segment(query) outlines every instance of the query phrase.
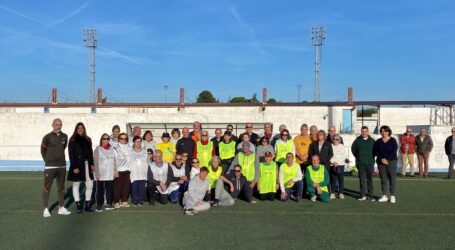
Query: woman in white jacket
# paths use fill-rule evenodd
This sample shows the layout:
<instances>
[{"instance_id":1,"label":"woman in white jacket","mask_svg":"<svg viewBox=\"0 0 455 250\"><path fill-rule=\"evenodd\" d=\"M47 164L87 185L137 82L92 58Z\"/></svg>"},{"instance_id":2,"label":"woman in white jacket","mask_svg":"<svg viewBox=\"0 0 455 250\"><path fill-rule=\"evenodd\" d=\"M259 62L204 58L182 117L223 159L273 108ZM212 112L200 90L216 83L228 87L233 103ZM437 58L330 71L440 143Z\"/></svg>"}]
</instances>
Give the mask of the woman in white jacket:
<instances>
[{"instance_id":1,"label":"woman in white jacket","mask_svg":"<svg viewBox=\"0 0 455 250\"><path fill-rule=\"evenodd\" d=\"M147 159L147 151L142 146L142 140L140 136L135 136L133 139L132 164L131 162L131 177L130 175L131 183L131 190L132 188L131 197L133 207L138 206L142 206L146 188L145 188L147 177L148 166Z\"/></svg>"},{"instance_id":2,"label":"woman in white jacket","mask_svg":"<svg viewBox=\"0 0 455 250\"><path fill-rule=\"evenodd\" d=\"M114 148L114 160L118 173L119 177L115 179L114 184L114 200L116 208L125 207L129 207L128 200L130 189L130 169L132 153L132 149L128 143L128 135L125 133L121 133L119 136L119 142Z\"/></svg>"},{"instance_id":3,"label":"woman in white jacket","mask_svg":"<svg viewBox=\"0 0 455 250\"><path fill-rule=\"evenodd\" d=\"M118 173L116 167L114 163L114 150L110 143L110 138L108 134L104 133L101 137L99 146L95 147L94 155L95 175L97 188L96 189L96 212L102 212L102 206L104 202L105 196L107 205L104 210L112 210L116 208L113 205L114 178L118 178Z\"/></svg>"},{"instance_id":4,"label":"woman in white jacket","mask_svg":"<svg viewBox=\"0 0 455 250\"><path fill-rule=\"evenodd\" d=\"M348 157L347 151L344 145L340 143L340 134L335 134L332 139L333 156L330 161L331 162L330 177L331 184L330 186L331 190L330 191L331 193L330 198L333 199L336 197L336 193L337 181L338 181L338 199L344 199L343 189L344 185L344 168L347 161Z\"/></svg>"}]
</instances>

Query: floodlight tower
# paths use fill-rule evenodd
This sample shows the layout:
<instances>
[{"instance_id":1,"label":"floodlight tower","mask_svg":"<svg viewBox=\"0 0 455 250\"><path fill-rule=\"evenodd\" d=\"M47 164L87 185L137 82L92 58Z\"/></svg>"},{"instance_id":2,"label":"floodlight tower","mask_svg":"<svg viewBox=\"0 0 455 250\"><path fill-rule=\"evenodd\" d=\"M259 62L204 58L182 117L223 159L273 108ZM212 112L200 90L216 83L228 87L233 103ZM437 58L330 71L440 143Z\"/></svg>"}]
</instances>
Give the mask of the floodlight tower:
<instances>
[{"instance_id":1,"label":"floodlight tower","mask_svg":"<svg viewBox=\"0 0 455 250\"><path fill-rule=\"evenodd\" d=\"M97 45L97 41L96 30L94 29L84 29L83 32L84 39L83 39L85 47L87 47L90 49L89 56L89 65L90 69L89 76L89 102L91 103L95 103L95 49Z\"/></svg>"},{"instance_id":2,"label":"floodlight tower","mask_svg":"<svg viewBox=\"0 0 455 250\"><path fill-rule=\"evenodd\" d=\"M316 102L320 102L320 69L321 51L321 47L325 42L326 36L325 38L326 28L324 27L313 27L311 32L312 36L311 37L312 45L315 46L315 92L314 101Z\"/></svg>"}]
</instances>

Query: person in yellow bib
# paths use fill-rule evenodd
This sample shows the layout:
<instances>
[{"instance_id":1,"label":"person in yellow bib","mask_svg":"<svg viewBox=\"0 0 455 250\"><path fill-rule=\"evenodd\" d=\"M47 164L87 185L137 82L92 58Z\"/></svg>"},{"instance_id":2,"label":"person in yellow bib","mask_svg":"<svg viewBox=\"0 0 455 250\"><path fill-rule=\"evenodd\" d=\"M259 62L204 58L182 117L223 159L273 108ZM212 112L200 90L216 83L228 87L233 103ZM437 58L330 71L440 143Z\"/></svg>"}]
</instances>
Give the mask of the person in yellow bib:
<instances>
[{"instance_id":1,"label":"person in yellow bib","mask_svg":"<svg viewBox=\"0 0 455 250\"><path fill-rule=\"evenodd\" d=\"M296 194L293 198L297 203L302 199L303 187L303 175L299 164L294 161L294 156L291 152L286 155L286 162L281 165L279 171L279 181L281 193L280 197L282 201L288 201L291 197L294 190Z\"/></svg>"},{"instance_id":2,"label":"person in yellow bib","mask_svg":"<svg viewBox=\"0 0 455 250\"><path fill-rule=\"evenodd\" d=\"M210 192L208 198L207 196L207 200L212 200L212 199L215 193L216 184L218 180L222 174L222 169L219 164L220 164L220 160L218 156L213 156L213 157L210 162L210 166L208 169L208 177L210 185Z\"/></svg>"},{"instance_id":3,"label":"person in yellow bib","mask_svg":"<svg viewBox=\"0 0 455 250\"><path fill-rule=\"evenodd\" d=\"M239 152L234 159L229 169L229 173L233 170L236 165L240 165L242 169L242 172L248 182L246 189L247 196L252 196L254 188L259 179L260 171L259 159L256 157L255 153L251 152L250 148L250 144L246 143L242 145L242 152Z\"/></svg>"},{"instance_id":4,"label":"person in yellow bib","mask_svg":"<svg viewBox=\"0 0 455 250\"><path fill-rule=\"evenodd\" d=\"M201 133L201 139L195 143L195 146L193 152L193 159L197 158L199 160L201 168L203 166L209 167L209 164L212 158L212 157L216 155L216 151L212 141L210 141L208 135L208 131L206 130L202 130Z\"/></svg>"},{"instance_id":5,"label":"person in yellow bib","mask_svg":"<svg viewBox=\"0 0 455 250\"><path fill-rule=\"evenodd\" d=\"M290 135L288 130L286 129L285 129L281 132L280 137L281 139L276 141L275 145L275 149L276 155L275 162L279 163L280 164L285 162L286 160L286 155L287 153L291 153L295 155L295 146L292 140L293 139L289 139Z\"/></svg>"},{"instance_id":6,"label":"person in yellow bib","mask_svg":"<svg viewBox=\"0 0 455 250\"><path fill-rule=\"evenodd\" d=\"M257 187L261 200L265 200L274 201L276 193L279 187L278 180L278 170L277 163L271 160L273 155L272 152L266 152L265 157L265 162L260 163L260 172Z\"/></svg>"},{"instance_id":7,"label":"person in yellow bib","mask_svg":"<svg viewBox=\"0 0 455 250\"><path fill-rule=\"evenodd\" d=\"M235 156L236 150L236 142L232 140L232 133L229 131L225 131L223 137L223 141L219 142L218 147L219 155L221 162L220 164L223 169L223 175L229 169Z\"/></svg>"},{"instance_id":8,"label":"person in yellow bib","mask_svg":"<svg viewBox=\"0 0 455 250\"><path fill-rule=\"evenodd\" d=\"M329 173L323 165L320 165L320 160L318 155L312 155L312 164L307 169L305 176L307 183L307 191L311 197L311 201L316 201L318 195L322 202L329 202L330 198L328 189L329 179Z\"/></svg>"},{"instance_id":9,"label":"person in yellow bib","mask_svg":"<svg viewBox=\"0 0 455 250\"><path fill-rule=\"evenodd\" d=\"M170 164L173 162L175 155L176 151L175 146L174 144L170 142L170 134L166 132L165 131L162 135L162 142L158 144L157 145L157 149L161 151L162 153L162 159L165 161Z\"/></svg>"}]
</instances>

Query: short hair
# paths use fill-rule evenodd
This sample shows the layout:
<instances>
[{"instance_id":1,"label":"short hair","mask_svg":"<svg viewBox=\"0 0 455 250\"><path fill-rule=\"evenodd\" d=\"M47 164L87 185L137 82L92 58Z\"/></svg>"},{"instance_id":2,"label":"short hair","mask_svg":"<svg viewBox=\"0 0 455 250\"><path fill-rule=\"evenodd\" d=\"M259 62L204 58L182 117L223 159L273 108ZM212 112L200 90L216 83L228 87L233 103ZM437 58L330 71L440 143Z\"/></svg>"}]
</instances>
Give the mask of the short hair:
<instances>
[{"instance_id":1,"label":"short hair","mask_svg":"<svg viewBox=\"0 0 455 250\"><path fill-rule=\"evenodd\" d=\"M231 124L229 124L225 127L230 127L234 128L235 127Z\"/></svg>"},{"instance_id":2,"label":"short hair","mask_svg":"<svg viewBox=\"0 0 455 250\"><path fill-rule=\"evenodd\" d=\"M208 168L204 166L200 168L200 173L203 172L208 172Z\"/></svg>"},{"instance_id":3,"label":"short hair","mask_svg":"<svg viewBox=\"0 0 455 250\"><path fill-rule=\"evenodd\" d=\"M248 143L242 143L242 148L245 147L246 147L250 148L250 144Z\"/></svg>"},{"instance_id":4,"label":"short hair","mask_svg":"<svg viewBox=\"0 0 455 250\"><path fill-rule=\"evenodd\" d=\"M392 135L392 131L390 127L386 125L382 125L384 126L381 126L379 131L383 130L384 132L388 132L390 137Z\"/></svg>"},{"instance_id":5,"label":"short hair","mask_svg":"<svg viewBox=\"0 0 455 250\"><path fill-rule=\"evenodd\" d=\"M290 155L293 157L295 155L291 152L288 152L286 155L286 158L289 154Z\"/></svg>"},{"instance_id":6,"label":"short hair","mask_svg":"<svg viewBox=\"0 0 455 250\"><path fill-rule=\"evenodd\" d=\"M172 128L171 135L174 135L172 134L177 133L180 138L180 136L181 134L179 129L178 128L174 128L173 130Z\"/></svg>"},{"instance_id":7,"label":"short hair","mask_svg":"<svg viewBox=\"0 0 455 250\"><path fill-rule=\"evenodd\" d=\"M366 126L362 126L361 129L361 130L365 129L368 130L370 129Z\"/></svg>"},{"instance_id":8,"label":"short hair","mask_svg":"<svg viewBox=\"0 0 455 250\"><path fill-rule=\"evenodd\" d=\"M305 128L309 129L308 128L308 125L305 123L302 124L300 129Z\"/></svg>"},{"instance_id":9,"label":"short hair","mask_svg":"<svg viewBox=\"0 0 455 250\"><path fill-rule=\"evenodd\" d=\"M221 161L220 158L217 156L213 156L211 160L210 161L210 165L212 165L212 163L216 161L217 163L218 161L218 165Z\"/></svg>"},{"instance_id":10,"label":"short hair","mask_svg":"<svg viewBox=\"0 0 455 250\"><path fill-rule=\"evenodd\" d=\"M114 125L112 128L112 132L117 129L120 131L120 129L119 125Z\"/></svg>"},{"instance_id":11,"label":"short hair","mask_svg":"<svg viewBox=\"0 0 455 250\"><path fill-rule=\"evenodd\" d=\"M144 140L145 140L147 135L150 134L153 138L153 133L149 130L145 131L145 132L142 138Z\"/></svg>"},{"instance_id":12,"label":"short hair","mask_svg":"<svg viewBox=\"0 0 455 250\"><path fill-rule=\"evenodd\" d=\"M316 129L317 132L317 128L318 129L316 125L311 125L310 127L310 131L314 129Z\"/></svg>"},{"instance_id":13,"label":"short hair","mask_svg":"<svg viewBox=\"0 0 455 250\"><path fill-rule=\"evenodd\" d=\"M158 155L162 156L162 154L163 154L161 150L155 150L153 154L155 155L159 154Z\"/></svg>"},{"instance_id":14,"label":"short hair","mask_svg":"<svg viewBox=\"0 0 455 250\"><path fill-rule=\"evenodd\" d=\"M341 138L339 134L337 133L335 134L334 134L332 139L340 139Z\"/></svg>"},{"instance_id":15,"label":"short hair","mask_svg":"<svg viewBox=\"0 0 455 250\"><path fill-rule=\"evenodd\" d=\"M237 167L241 169L242 169L241 165L237 164L233 167L235 168Z\"/></svg>"},{"instance_id":16,"label":"short hair","mask_svg":"<svg viewBox=\"0 0 455 250\"><path fill-rule=\"evenodd\" d=\"M134 136L133 139L133 143L138 139L140 139L142 142L142 138L139 136Z\"/></svg>"},{"instance_id":17,"label":"short hair","mask_svg":"<svg viewBox=\"0 0 455 250\"><path fill-rule=\"evenodd\" d=\"M129 135L128 137L127 133L124 132L119 134L119 140L121 136L122 138L123 135L126 136L126 142L130 141L129 140Z\"/></svg>"}]
</instances>

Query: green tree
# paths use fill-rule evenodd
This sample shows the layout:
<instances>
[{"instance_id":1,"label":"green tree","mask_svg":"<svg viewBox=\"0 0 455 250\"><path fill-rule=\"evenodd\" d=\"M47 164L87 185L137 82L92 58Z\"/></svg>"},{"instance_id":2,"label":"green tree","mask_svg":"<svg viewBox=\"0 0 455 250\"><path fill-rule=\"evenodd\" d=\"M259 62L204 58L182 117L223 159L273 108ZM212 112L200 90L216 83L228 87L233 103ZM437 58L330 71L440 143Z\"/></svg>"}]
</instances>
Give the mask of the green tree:
<instances>
[{"instance_id":1,"label":"green tree","mask_svg":"<svg viewBox=\"0 0 455 250\"><path fill-rule=\"evenodd\" d=\"M242 97L235 97L229 100L228 102L231 103L259 103L259 100L257 98L257 94L253 94L253 95L251 99L247 99L247 98L240 96Z\"/></svg>"},{"instance_id":2,"label":"green tree","mask_svg":"<svg viewBox=\"0 0 455 250\"><path fill-rule=\"evenodd\" d=\"M277 100L273 98L269 98L267 102L268 103L274 104L279 102Z\"/></svg>"},{"instance_id":3,"label":"green tree","mask_svg":"<svg viewBox=\"0 0 455 250\"><path fill-rule=\"evenodd\" d=\"M196 102L199 103L217 103L220 102L216 99L215 98L211 92L207 90L204 90L199 94Z\"/></svg>"}]
</instances>

